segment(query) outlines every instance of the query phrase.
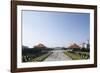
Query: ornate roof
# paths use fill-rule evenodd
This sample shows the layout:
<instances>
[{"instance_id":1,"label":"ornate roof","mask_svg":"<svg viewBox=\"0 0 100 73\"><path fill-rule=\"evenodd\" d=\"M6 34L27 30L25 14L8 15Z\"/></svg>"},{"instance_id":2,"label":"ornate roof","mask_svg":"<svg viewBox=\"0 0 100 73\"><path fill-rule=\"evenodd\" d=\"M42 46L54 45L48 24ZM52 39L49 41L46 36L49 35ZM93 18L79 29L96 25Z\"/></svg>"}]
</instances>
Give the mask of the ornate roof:
<instances>
[{"instance_id":1,"label":"ornate roof","mask_svg":"<svg viewBox=\"0 0 100 73\"><path fill-rule=\"evenodd\" d=\"M45 48L47 47L42 44L40 42L39 44L34 46L36 48Z\"/></svg>"},{"instance_id":2,"label":"ornate roof","mask_svg":"<svg viewBox=\"0 0 100 73\"><path fill-rule=\"evenodd\" d=\"M80 46L75 43L71 45L67 48L80 48Z\"/></svg>"}]
</instances>

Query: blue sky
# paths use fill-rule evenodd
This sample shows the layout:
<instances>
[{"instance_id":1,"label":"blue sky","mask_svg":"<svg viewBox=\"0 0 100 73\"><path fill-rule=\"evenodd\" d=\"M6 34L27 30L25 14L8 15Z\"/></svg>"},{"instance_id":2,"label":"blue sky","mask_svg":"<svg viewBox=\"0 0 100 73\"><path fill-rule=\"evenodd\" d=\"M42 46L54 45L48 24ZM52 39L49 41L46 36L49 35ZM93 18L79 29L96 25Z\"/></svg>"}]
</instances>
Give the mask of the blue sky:
<instances>
[{"instance_id":1,"label":"blue sky","mask_svg":"<svg viewBox=\"0 0 100 73\"><path fill-rule=\"evenodd\" d=\"M23 25L22 30L22 44L26 46L33 47L33 46L39 44L37 43L41 43L48 47L66 47L71 43L75 43L79 44L88 40L89 39L90 27L89 29L90 25L89 26L90 22L90 14L88 13L77 13L73 12L75 13L67 12L54 12L38 11L27 11L23 10L22 13L22 27Z\"/></svg>"}]
</instances>

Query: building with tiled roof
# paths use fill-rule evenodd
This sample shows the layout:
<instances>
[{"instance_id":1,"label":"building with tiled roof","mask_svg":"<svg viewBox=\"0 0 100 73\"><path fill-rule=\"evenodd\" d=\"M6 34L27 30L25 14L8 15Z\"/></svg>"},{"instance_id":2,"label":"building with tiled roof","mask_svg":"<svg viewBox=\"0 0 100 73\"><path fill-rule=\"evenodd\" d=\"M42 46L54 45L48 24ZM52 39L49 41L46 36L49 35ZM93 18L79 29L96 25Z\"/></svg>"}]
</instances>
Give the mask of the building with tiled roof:
<instances>
[{"instance_id":1,"label":"building with tiled roof","mask_svg":"<svg viewBox=\"0 0 100 73\"><path fill-rule=\"evenodd\" d=\"M46 46L40 43L39 44L34 46L34 48L46 48Z\"/></svg>"},{"instance_id":2,"label":"building with tiled roof","mask_svg":"<svg viewBox=\"0 0 100 73\"><path fill-rule=\"evenodd\" d=\"M71 45L67 48L80 48L80 46L75 43Z\"/></svg>"},{"instance_id":3,"label":"building with tiled roof","mask_svg":"<svg viewBox=\"0 0 100 73\"><path fill-rule=\"evenodd\" d=\"M68 50L71 51L79 51L81 47L75 43L74 43L68 47Z\"/></svg>"}]
</instances>

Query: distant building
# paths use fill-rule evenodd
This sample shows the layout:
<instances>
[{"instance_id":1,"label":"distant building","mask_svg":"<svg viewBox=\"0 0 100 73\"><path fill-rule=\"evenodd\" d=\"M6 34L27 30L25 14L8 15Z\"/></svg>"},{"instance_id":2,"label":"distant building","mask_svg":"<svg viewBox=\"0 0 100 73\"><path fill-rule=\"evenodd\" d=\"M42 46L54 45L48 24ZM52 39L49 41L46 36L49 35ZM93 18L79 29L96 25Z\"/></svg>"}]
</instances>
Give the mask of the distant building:
<instances>
[{"instance_id":1,"label":"distant building","mask_svg":"<svg viewBox=\"0 0 100 73\"><path fill-rule=\"evenodd\" d=\"M68 47L69 52L70 51L76 51L80 50L81 47L75 43L73 44Z\"/></svg>"},{"instance_id":2,"label":"distant building","mask_svg":"<svg viewBox=\"0 0 100 73\"><path fill-rule=\"evenodd\" d=\"M34 48L46 48L46 46L40 43L39 44L34 46Z\"/></svg>"},{"instance_id":3,"label":"distant building","mask_svg":"<svg viewBox=\"0 0 100 73\"><path fill-rule=\"evenodd\" d=\"M90 48L89 39L87 42L83 43L82 44L82 48L89 49Z\"/></svg>"},{"instance_id":4,"label":"distant building","mask_svg":"<svg viewBox=\"0 0 100 73\"><path fill-rule=\"evenodd\" d=\"M88 39L87 41L79 45L81 46L81 51L85 52L89 52L90 50L90 44Z\"/></svg>"},{"instance_id":5,"label":"distant building","mask_svg":"<svg viewBox=\"0 0 100 73\"><path fill-rule=\"evenodd\" d=\"M33 49L37 49L41 50L41 53L44 53L49 51L49 50L44 44L40 43L39 44L34 46Z\"/></svg>"},{"instance_id":6,"label":"distant building","mask_svg":"<svg viewBox=\"0 0 100 73\"><path fill-rule=\"evenodd\" d=\"M89 39L87 42L87 46L86 46L88 50L90 48Z\"/></svg>"}]
</instances>

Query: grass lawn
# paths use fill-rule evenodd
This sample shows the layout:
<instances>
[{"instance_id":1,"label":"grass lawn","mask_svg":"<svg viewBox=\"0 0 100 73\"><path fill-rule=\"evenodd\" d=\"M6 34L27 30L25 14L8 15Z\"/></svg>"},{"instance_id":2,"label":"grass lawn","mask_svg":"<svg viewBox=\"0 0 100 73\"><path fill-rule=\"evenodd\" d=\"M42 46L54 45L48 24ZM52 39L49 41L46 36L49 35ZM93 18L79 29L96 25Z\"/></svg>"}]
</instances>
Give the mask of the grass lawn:
<instances>
[{"instance_id":1,"label":"grass lawn","mask_svg":"<svg viewBox=\"0 0 100 73\"><path fill-rule=\"evenodd\" d=\"M40 56L33 59L32 61L35 62L40 62L45 60L48 56L52 54L52 52L49 52L51 53L44 54Z\"/></svg>"},{"instance_id":2,"label":"grass lawn","mask_svg":"<svg viewBox=\"0 0 100 73\"><path fill-rule=\"evenodd\" d=\"M78 53L66 51L63 53L65 54L71 58L73 59L71 60L75 60L88 59L89 57L89 53L87 52L82 52Z\"/></svg>"}]
</instances>

